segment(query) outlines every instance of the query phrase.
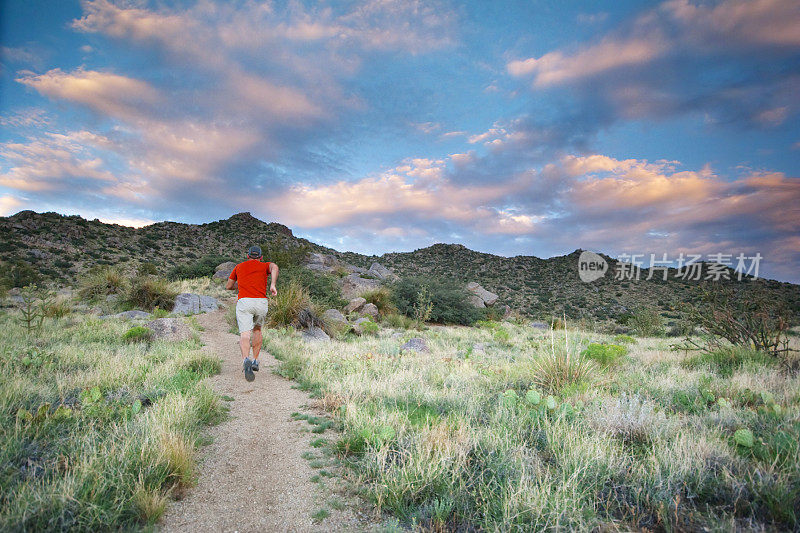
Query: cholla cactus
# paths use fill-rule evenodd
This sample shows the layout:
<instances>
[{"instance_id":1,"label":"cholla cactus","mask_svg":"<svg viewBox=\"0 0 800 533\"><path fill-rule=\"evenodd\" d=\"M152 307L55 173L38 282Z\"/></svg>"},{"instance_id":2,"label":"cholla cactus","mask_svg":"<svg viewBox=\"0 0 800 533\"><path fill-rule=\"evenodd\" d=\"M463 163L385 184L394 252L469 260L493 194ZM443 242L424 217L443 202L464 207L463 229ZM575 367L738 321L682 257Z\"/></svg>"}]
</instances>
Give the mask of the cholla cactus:
<instances>
[{"instance_id":1,"label":"cholla cactus","mask_svg":"<svg viewBox=\"0 0 800 533\"><path fill-rule=\"evenodd\" d=\"M596 430L608 433L629 443L636 442L647 442L663 434L667 424L667 420L663 412L656 412L652 403L635 395L628 395L624 392L620 397L613 399L607 399L590 413L589 418L590 425Z\"/></svg>"}]
</instances>

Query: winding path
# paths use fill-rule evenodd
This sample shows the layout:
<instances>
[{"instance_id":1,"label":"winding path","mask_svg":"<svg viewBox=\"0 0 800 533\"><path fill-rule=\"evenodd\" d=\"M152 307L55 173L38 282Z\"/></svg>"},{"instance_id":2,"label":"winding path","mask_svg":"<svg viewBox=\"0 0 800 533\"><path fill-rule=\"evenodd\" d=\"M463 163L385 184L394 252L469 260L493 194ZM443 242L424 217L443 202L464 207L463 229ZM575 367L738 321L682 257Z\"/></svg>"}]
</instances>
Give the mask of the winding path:
<instances>
[{"instance_id":1,"label":"winding path","mask_svg":"<svg viewBox=\"0 0 800 533\"><path fill-rule=\"evenodd\" d=\"M318 524L311 515L323 507L325 496L317 485L309 480L316 473L302 456L306 451L317 452L309 446L310 433L302 431L306 422L292 420L291 413L301 411L310 399L304 392L291 388L292 382L274 374L271 370L279 363L269 353L261 351L261 369L254 382L248 383L243 376L237 336L230 333L223 309L213 313L197 316L197 322L206 329L200 334L206 349L223 358L222 373L210 379L211 385L219 394L234 398L230 403L230 419L208 430L214 442L202 449L198 483L179 501L171 502L159 524L159 530L165 532L185 532L348 531L362 530L350 509L334 512Z\"/></svg>"}]
</instances>

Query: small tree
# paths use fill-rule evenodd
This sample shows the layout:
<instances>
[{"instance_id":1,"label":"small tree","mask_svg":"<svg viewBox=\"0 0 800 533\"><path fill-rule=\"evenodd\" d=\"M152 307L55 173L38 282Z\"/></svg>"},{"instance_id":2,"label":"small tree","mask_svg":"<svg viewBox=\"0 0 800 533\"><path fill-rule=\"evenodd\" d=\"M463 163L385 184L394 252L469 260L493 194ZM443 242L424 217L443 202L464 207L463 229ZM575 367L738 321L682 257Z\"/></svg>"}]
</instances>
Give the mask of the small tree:
<instances>
[{"instance_id":1,"label":"small tree","mask_svg":"<svg viewBox=\"0 0 800 533\"><path fill-rule=\"evenodd\" d=\"M35 285L26 285L21 291L20 295L22 300L19 306L21 314L20 320L23 324L28 334L30 334L35 330L39 330L42 328L44 319L47 315L48 308L51 306L55 298L53 291L46 289L40 289Z\"/></svg>"},{"instance_id":2,"label":"small tree","mask_svg":"<svg viewBox=\"0 0 800 533\"><path fill-rule=\"evenodd\" d=\"M420 324L421 324L429 320L433 309L433 303L431 300L428 288L426 285L421 285L419 292L418 292L416 301L414 305L414 319Z\"/></svg>"},{"instance_id":3,"label":"small tree","mask_svg":"<svg viewBox=\"0 0 800 533\"><path fill-rule=\"evenodd\" d=\"M703 291L699 305L690 305L687 310L690 321L710 335L707 348L720 349L724 340L735 346L750 348L776 356L789 353L787 332L790 326L790 313L784 302L758 288L739 288L724 287ZM697 343L687 338L685 347L702 348Z\"/></svg>"}]
</instances>

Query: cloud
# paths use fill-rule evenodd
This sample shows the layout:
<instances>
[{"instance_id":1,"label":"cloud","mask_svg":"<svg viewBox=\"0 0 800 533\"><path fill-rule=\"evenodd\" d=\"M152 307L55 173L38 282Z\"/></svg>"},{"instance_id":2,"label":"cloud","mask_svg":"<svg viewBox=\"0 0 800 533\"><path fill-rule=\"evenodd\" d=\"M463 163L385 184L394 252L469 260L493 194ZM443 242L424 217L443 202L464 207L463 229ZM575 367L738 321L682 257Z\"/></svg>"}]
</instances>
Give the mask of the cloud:
<instances>
[{"instance_id":1,"label":"cloud","mask_svg":"<svg viewBox=\"0 0 800 533\"><path fill-rule=\"evenodd\" d=\"M71 101L85 106L103 115L124 120L134 120L139 117L143 109L151 109L163 101L163 97L156 89L146 82L117 74L79 69L71 73L66 73L57 68L40 75L29 74L16 79L17 82L30 87L51 98Z\"/></svg>"},{"instance_id":2,"label":"cloud","mask_svg":"<svg viewBox=\"0 0 800 533\"><path fill-rule=\"evenodd\" d=\"M0 197L0 216L8 216L18 211L18 208L23 204L21 200L11 195L4 195Z\"/></svg>"},{"instance_id":3,"label":"cloud","mask_svg":"<svg viewBox=\"0 0 800 533\"><path fill-rule=\"evenodd\" d=\"M493 204L525 187L525 176L502 183L468 186L459 185L445 176L447 162L443 160L413 159L391 171L380 175L351 182L341 181L333 184L320 186L300 185L291 188L276 200L274 211L285 223L306 229L355 224L373 217L390 218L394 216L403 217L410 226L428 219L475 226L479 224L496 233L513 233L519 231L520 226L528 221L517 214L496 208Z\"/></svg>"},{"instance_id":4,"label":"cloud","mask_svg":"<svg viewBox=\"0 0 800 533\"><path fill-rule=\"evenodd\" d=\"M107 145L108 139L87 131L79 131L65 135L52 133L28 143L7 142L0 145L0 154L6 162L7 167L0 172L0 185L20 191L33 192L67 192L80 182L93 182L106 183L118 181L114 175L104 167L103 161L96 149Z\"/></svg>"},{"instance_id":5,"label":"cloud","mask_svg":"<svg viewBox=\"0 0 800 533\"><path fill-rule=\"evenodd\" d=\"M565 55L560 52L551 52L541 57L509 62L507 69L512 76L534 76L534 85L540 87L552 86L586 78L620 68L644 64L664 53L665 47L657 37L635 39L608 39L572 55Z\"/></svg>"},{"instance_id":6,"label":"cloud","mask_svg":"<svg viewBox=\"0 0 800 533\"><path fill-rule=\"evenodd\" d=\"M474 248L517 254L524 246L535 246L526 252L546 256L569 252L577 247L600 250L611 254L628 253L733 253L763 253L765 273L790 279L800 260L800 248L795 237L800 218L800 179L777 172L748 172L740 176L721 176L708 165L695 169L683 169L678 161L667 160L618 159L602 154L566 154L553 161L507 174L495 174L493 181L473 182L469 177L484 165L498 160L496 154L457 154L442 160L414 159L386 173L360 180L323 185L298 185L277 198L274 214L285 223L326 239L328 243L372 253L385 249L416 247L423 242L462 242Z\"/></svg>"},{"instance_id":7,"label":"cloud","mask_svg":"<svg viewBox=\"0 0 800 533\"><path fill-rule=\"evenodd\" d=\"M553 50L541 56L509 61L506 66L510 76L531 80L533 90L565 87L577 98L582 109L605 109L610 121L621 119L664 118L692 112L701 112L713 117L709 123L722 124L734 123L751 127L778 127L800 112L800 104L795 96L800 88L800 73L786 66L800 61L800 4L792 0L723 0L712 5L690 3L686 0L669 0L606 33L594 42L573 49ZM597 123L598 130L607 123Z\"/></svg>"}]
</instances>

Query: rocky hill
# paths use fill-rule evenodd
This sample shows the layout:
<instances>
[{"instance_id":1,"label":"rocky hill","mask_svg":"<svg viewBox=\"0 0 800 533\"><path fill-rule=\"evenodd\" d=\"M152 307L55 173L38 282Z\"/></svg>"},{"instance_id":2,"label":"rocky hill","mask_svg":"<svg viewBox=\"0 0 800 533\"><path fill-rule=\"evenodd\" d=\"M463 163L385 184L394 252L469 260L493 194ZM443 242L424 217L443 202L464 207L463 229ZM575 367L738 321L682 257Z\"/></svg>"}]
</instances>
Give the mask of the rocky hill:
<instances>
[{"instance_id":1,"label":"rocky hill","mask_svg":"<svg viewBox=\"0 0 800 533\"><path fill-rule=\"evenodd\" d=\"M699 282L680 279L676 270L670 269L666 282L659 273L647 281L648 271L644 269L639 280L614 280L616 261L606 256L610 271L602 279L589 283L581 282L578 273L579 250L565 256L542 259L531 256L503 257L474 251L457 244L438 244L411 252L370 256L333 250L294 236L290 229L280 224L263 222L246 213L239 213L227 219L199 225L163 222L137 229L73 216L24 211L10 217L0 217L0 260L6 273L21 268L32 268L38 275L65 285L73 284L83 272L95 265L133 265L151 262L162 275L177 265L192 263L207 255L241 258L247 246L255 242L277 249L296 248L333 255L345 262L367 268L376 260L403 276L418 275L449 278L464 283L475 281L501 296L500 302L531 316L557 316L617 319L644 306L657 306L667 318L679 318L678 309L682 303L696 299L702 286L718 287L724 284L739 283L751 288L763 288L788 305L800 318L800 286L771 280L737 281Z\"/></svg>"}]
</instances>

